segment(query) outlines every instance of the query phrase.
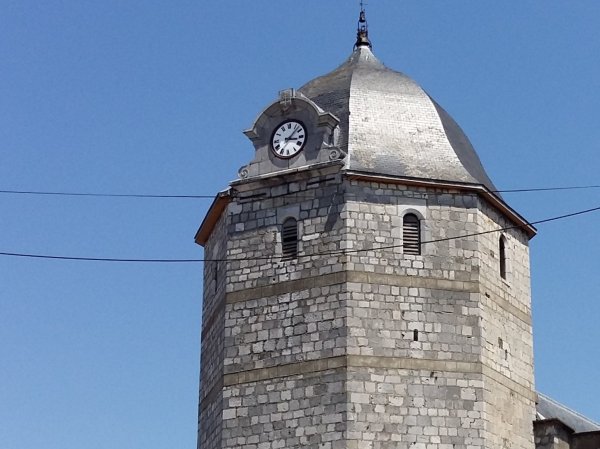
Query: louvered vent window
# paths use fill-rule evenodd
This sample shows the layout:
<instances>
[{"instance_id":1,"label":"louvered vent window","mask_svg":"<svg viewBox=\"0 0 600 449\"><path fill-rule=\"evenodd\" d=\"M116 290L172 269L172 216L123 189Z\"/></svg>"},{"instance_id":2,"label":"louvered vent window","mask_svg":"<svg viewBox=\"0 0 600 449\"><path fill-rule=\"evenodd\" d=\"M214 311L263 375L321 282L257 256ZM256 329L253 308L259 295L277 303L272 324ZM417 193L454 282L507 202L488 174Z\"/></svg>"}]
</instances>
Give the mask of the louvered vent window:
<instances>
[{"instance_id":1,"label":"louvered vent window","mask_svg":"<svg viewBox=\"0 0 600 449\"><path fill-rule=\"evenodd\" d=\"M499 240L499 246L500 270L500 274L503 279L506 279L506 248L505 239L502 235Z\"/></svg>"},{"instance_id":2,"label":"louvered vent window","mask_svg":"<svg viewBox=\"0 0 600 449\"><path fill-rule=\"evenodd\" d=\"M403 223L403 249L405 254L420 255L421 253L420 224L419 218L413 214L408 214L404 216Z\"/></svg>"},{"instance_id":3,"label":"louvered vent window","mask_svg":"<svg viewBox=\"0 0 600 449\"><path fill-rule=\"evenodd\" d=\"M297 222L294 218L289 218L284 221L282 228L282 260L291 260L296 258L298 254L298 229Z\"/></svg>"}]
</instances>

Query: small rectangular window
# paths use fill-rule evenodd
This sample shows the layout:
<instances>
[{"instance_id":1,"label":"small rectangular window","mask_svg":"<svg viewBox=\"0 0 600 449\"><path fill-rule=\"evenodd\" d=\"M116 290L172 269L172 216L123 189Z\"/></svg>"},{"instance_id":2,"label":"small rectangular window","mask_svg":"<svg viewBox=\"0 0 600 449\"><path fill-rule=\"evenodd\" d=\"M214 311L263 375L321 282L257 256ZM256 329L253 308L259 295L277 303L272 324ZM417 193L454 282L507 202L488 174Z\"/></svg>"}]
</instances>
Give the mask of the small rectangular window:
<instances>
[{"instance_id":1,"label":"small rectangular window","mask_svg":"<svg viewBox=\"0 0 600 449\"><path fill-rule=\"evenodd\" d=\"M506 248L505 239L502 235L499 240L499 249L500 267L499 265L500 273L502 279L506 279Z\"/></svg>"},{"instance_id":2,"label":"small rectangular window","mask_svg":"<svg viewBox=\"0 0 600 449\"><path fill-rule=\"evenodd\" d=\"M403 252L406 254L421 255L420 223L419 218L413 214L408 214L404 216L403 223Z\"/></svg>"},{"instance_id":3,"label":"small rectangular window","mask_svg":"<svg viewBox=\"0 0 600 449\"><path fill-rule=\"evenodd\" d=\"M291 260L296 258L298 254L298 228L297 221L293 218L287 218L283 224L282 229L282 260Z\"/></svg>"},{"instance_id":4,"label":"small rectangular window","mask_svg":"<svg viewBox=\"0 0 600 449\"><path fill-rule=\"evenodd\" d=\"M214 264L214 287L214 291L216 292L218 288L219 272L219 265L218 261L215 261Z\"/></svg>"}]
</instances>

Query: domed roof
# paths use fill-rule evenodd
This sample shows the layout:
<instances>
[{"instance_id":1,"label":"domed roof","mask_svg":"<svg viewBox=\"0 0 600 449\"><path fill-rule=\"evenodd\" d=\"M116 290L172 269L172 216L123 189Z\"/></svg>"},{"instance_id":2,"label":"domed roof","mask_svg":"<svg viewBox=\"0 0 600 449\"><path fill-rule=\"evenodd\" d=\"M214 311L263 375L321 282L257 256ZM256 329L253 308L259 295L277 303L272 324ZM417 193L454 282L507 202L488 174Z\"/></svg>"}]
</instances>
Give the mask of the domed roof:
<instances>
[{"instance_id":1,"label":"domed roof","mask_svg":"<svg viewBox=\"0 0 600 449\"><path fill-rule=\"evenodd\" d=\"M359 45L347 61L332 72L309 82L298 90L325 111L333 114L340 119L340 145L347 154L347 168L351 170L386 175L463 183L482 184L491 190L496 190L467 137L453 119L422 88L406 75L387 68L374 56L368 45Z\"/></svg>"}]
</instances>

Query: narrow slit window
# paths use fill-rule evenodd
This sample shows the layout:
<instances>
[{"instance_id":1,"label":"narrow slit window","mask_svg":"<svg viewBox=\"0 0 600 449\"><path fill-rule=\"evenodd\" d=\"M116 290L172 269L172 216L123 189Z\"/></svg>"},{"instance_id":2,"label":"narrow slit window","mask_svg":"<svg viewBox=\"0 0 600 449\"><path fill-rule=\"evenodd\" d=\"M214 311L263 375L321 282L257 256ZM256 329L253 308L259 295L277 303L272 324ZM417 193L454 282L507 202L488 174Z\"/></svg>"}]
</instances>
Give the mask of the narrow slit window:
<instances>
[{"instance_id":1,"label":"narrow slit window","mask_svg":"<svg viewBox=\"0 0 600 449\"><path fill-rule=\"evenodd\" d=\"M414 331L413 329L413 341L419 341L419 331L415 329Z\"/></svg>"},{"instance_id":2,"label":"narrow slit window","mask_svg":"<svg viewBox=\"0 0 600 449\"><path fill-rule=\"evenodd\" d=\"M420 224L419 218L413 214L408 214L404 216L403 223L403 248L405 254L420 255L421 251Z\"/></svg>"},{"instance_id":3,"label":"narrow slit window","mask_svg":"<svg viewBox=\"0 0 600 449\"><path fill-rule=\"evenodd\" d=\"M289 218L284 221L282 228L282 260L291 260L296 258L298 254L298 228L297 221L293 218Z\"/></svg>"},{"instance_id":4,"label":"narrow slit window","mask_svg":"<svg viewBox=\"0 0 600 449\"><path fill-rule=\"evenodd\" d=\"M499 254L500 264L499 268L500 270L500 274L503 279L506 279L506 246L505 239L502 235L499 240Z\"/></svg>"},{"instance_id":5,"label":"narrow slit window","mask_svg":"<svg viewBox=\"0 0 600 449\"><path fill-rule=\"evenodd\" d=\"M216 292L218 288L218 278L219 272L218 274L219 269L219 266L218 261L215 261L214 264L214 291Z\"/></svg>"}]
</instances>

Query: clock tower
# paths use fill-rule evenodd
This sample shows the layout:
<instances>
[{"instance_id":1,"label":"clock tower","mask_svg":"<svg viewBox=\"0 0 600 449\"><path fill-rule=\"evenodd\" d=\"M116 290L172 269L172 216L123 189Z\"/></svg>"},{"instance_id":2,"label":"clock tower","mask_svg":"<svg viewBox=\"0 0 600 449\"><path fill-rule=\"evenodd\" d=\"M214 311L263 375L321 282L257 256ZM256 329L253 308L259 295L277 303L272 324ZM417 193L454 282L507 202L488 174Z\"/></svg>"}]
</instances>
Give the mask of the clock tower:
<instances>
[{"instance_id":1,"label":"clock tower","mask_svg":"<svg viewBox=\"0 0 600 449\"><path fill-rule=\"evenodd\" d=\"M198 445L203 449L351 448L400 449L534 449L532 422L535 417L528 242L536 231L500 197L466 136L449 114L408 77L384 66L373 54L362 11L355 49L341 67L298 88L281 92L245 133L253 147L254 157L239 170L239 177L217 196L195 237L205 250L201 383Z\"/></svg>"}]
</instances>

